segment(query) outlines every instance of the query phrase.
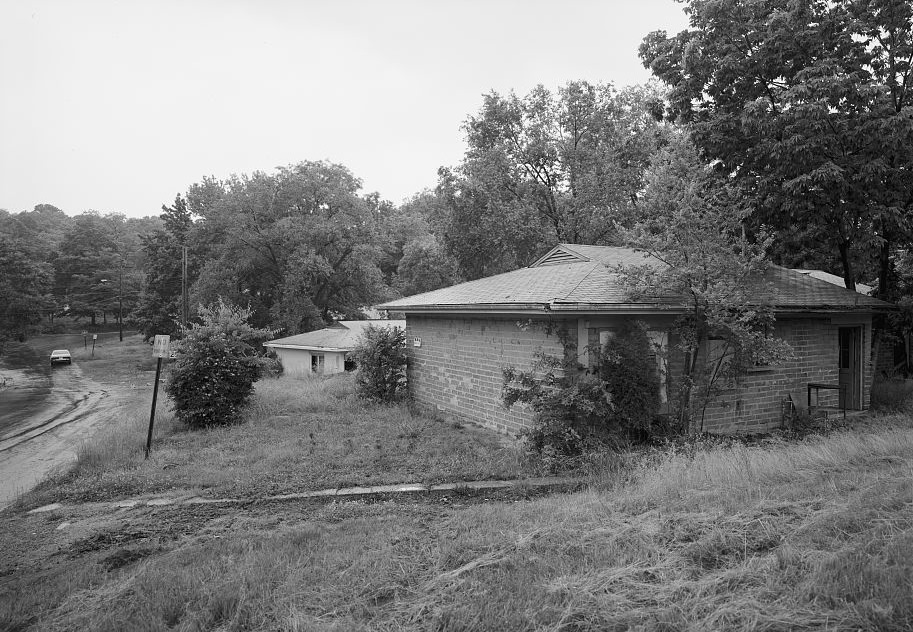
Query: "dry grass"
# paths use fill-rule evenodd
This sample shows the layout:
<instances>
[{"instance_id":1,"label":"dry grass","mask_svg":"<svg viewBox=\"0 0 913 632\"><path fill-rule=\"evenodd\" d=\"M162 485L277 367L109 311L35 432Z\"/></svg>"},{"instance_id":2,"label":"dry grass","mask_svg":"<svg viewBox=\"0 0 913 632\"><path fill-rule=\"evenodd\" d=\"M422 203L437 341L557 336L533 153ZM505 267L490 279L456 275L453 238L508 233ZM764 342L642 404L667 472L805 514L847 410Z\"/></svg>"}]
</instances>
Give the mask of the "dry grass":
<instances>
[{"instance_id":1,"label":"dry grass","mask_svg":"<svg viewBox=\"0 0 913 632\"><path fill-rule=\"evenodd\" d=\"M168 541L146 534L160 549L132 554L143 559L111 569L110 559L130 558L130 552L108 550L80 560L87 576L31 605L30 629L339 630L913 630L913 433L910 418L897 416L860 430L847 430L794 443L776 442L754 447L737 445L687 453L671 450L641 459L624 481L613 475L586 492L521 503L481 503L458 509L443 508L439 503L335 503L299 511L293 507L243 511L185 526L184 536ZM172 533L179 516L155 514L156 524ZM19 615L0 609L0 627L25 620ZM16 594L29 593L27 579Z\"/></svg>"},{"instance_id":2,"label":"dry grass","mask_svg":"<svg viewBox=\"0 0 913 632\"><path fill-rule=\"evenodd\" d=\"M111 432L101 435L80 451L76 468L66 475L47 481L27 501L33 504L67 499L99 500L179 489L220 496L251 496L343 486L514 478L524 473L518 453L490 431L457 425L415 413L406 406L388 406L366 403L354 397L351 374L322 379L269 379L258 382L244 423L189 432L167 413L159 414L152 458L144 461L142 451L148 414L140 411Z\"/></svg>"},{"instance_id":3,"label":"dry grass","mask_svg":"<svg viewBox=\"0 0 913 632\"><path fill-rule=\"evenodd\" d=\"M913 395L913 380L908 380L896 378L876 380L872 385L871 398L872 409L890 412L898 412L906 409Z\"/></svg>"}]
</instances>

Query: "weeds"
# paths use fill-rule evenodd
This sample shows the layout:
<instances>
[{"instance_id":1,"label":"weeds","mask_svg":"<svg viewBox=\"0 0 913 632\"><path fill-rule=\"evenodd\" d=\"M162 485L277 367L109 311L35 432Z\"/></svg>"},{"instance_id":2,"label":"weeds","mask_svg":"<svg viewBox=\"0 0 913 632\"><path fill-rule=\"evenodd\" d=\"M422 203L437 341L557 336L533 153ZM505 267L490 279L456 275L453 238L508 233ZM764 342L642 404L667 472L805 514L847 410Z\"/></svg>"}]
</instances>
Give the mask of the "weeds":
<instances>
[{"instance_id":1,"label":"weeds","mask_svg":"<svg viewBox=\"0 0 913 632\"><path fill-rule=\"evenodd\" d=\"M405 404L389 405L363 401L354 396L351 374L328 378L296 379L291 378L265 379L257 382L244 423L190 431L168 412L158 412L152 458L144 461L141 448L145 440L146 415L138 410L81 448L76 466L70 473L49 480L32 495L32 503L69 499L100 500L183 488L214 495L251 496L302 491L347 485L374 485L416 482L433 483L491 478L515 478L525 473L513 448L503 446L500 437L476 427L455 428L444 421L422 415Z\"/></svg>"},{"instance_id":2,"label":"weeds","mask_svg":"<svg viewBox=\"0 0 913 632\"><path fill-rule=\"evenodd\" d=\"M871 391L871 405L874 410L886 412L900 412L906 408L913 393L913 380L908 380L894 378L877 380L873 383Z\"/></svg>"},{"instance_id":3,"label":"weeds","mask_svg":"<svg viewBox=\"0 0 913 632\"><path fill-rule=\"evenodd\" d=\"M507 629L770 630L909 630L913 614L913 482L913 434L908 419L899 417L863 430L842 430L800 441L706 441L668 445L632 455L627 463L608 463L611 491L595 486L586 491L523 502L472 504L460 510L409 501L372 503L340 502L307 509L241 509L185 529L187 535L157 550L145 541L124 542L108 535L37 585L24 578L0 617L0 626L48 630L129 628L335 630ZM95 570L69 584L58 581L68 564ZM174 528L168 513L154 515L157 528ZM454 497L472 492L459 488Z\"/></svg>"}]
</instances>

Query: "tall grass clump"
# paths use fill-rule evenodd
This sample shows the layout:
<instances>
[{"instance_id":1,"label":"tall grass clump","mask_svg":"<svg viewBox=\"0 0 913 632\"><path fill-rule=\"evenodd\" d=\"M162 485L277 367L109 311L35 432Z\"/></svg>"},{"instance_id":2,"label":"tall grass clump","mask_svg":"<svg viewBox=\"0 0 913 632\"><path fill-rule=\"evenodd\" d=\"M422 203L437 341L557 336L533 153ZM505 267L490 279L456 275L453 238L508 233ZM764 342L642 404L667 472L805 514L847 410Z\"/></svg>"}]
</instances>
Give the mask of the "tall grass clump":
<instances>
[{"instance_id":1,"label":"tall grass clump","mask_svg":"<svg viewBox=\"0 0 913 632\"><path fill-rule=\"evenodd\" d=\"M344 406L355 405L354 396L354 379L351 373L340 373L329 377L313 376L302 378L281 377L257 381L249 406L248 418L252 419L281 416L337 411Z\"/></svg>"},{"instance_id":2,"label":"tall grass clump","mask_svg":"<svg viewBox=\"0 0 913 632\"><path fill-rule=\"evenodd\" d=\"M112 419L116 423L109 429L81 443L76 452L76 461L71 471L75 474L94 474L106 471L134 468L144 453L149 421L149 411L141 410L122 411L119 424L117 416ZM155 422L153 428L153 442L155 443L174 433L181 425L177 420L172 410L160 402L156 408Z\"/></svg>"},{"instance_id":3,"label":"tall grass clump","mask_svg":"<svg viewBox=\"0 0 913 632\"><path fill-rule=\"evenodd\" d=\"M871 390L871 407L875 410L887 412L898 412L906 409L913 393L913 380L908 380L896 378L889 378L874 381Z\"/></svg>"}]
</instances>

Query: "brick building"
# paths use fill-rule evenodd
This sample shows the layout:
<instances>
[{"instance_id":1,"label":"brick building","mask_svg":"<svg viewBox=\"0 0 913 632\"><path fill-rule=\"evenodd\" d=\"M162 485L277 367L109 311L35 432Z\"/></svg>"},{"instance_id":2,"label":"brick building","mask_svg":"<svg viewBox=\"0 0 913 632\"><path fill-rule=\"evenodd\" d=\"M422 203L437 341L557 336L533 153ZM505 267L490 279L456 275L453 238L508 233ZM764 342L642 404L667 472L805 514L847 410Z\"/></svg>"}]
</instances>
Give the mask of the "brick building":
<instances>
[{"instance_id":1,"label":"brick building","mask_svg":"<svg viewBox=\"0 0 913 632\"><path fill-rule=\"evenodd\" d=\"M656 353L662 400L667 403L684 359L669 332L678 310L674 298L639 303L628 301L613 269L619 265L643 265L645 254L624 248L561 244L526 268L386 303L379 308L406 313L406 331L410 354L409 384L415 401L447 415L472 420L505 433L515 433L533 421L532 410L519 405L507 410L501 402L503 368L510 366L521 370L530 368L539 352L564 358L573 353L580 368L591 365L590 350L607 340L627 317L645 322ZM758 367L740 378L738 387L722 394L704 413L703 426L707 431L725 433L763 432L782 424L784 401L807 397L810 384L835 388L812 388L813 404L860 409L868 407L872 378L872 314L891 307L886 303L786 268L772 266L765 279L776 315L775 334L790 343L796 359L776 366Z\"/></svg>"}]
</instances>

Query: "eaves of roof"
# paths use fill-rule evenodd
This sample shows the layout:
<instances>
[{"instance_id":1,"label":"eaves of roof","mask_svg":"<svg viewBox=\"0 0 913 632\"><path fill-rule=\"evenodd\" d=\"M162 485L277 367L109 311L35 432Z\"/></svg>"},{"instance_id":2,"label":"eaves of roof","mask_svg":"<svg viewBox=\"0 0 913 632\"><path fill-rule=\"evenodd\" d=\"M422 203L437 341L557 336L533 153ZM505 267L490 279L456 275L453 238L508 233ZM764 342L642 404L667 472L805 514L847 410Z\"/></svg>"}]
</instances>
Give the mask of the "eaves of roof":
<instances>
[{"instance_id":1,"label":"eaves of roof","mask_svg":"<svg viewBox=\"0 0 913 632\"><path fill-rule=\"evenodd\" d=\"M274 348L298 350L340 352L348 352L352 351L353 347L323 347L315 345L298 345L267 342L264 346Z\"/></svg>"},{"instance_id":2,"label":"eaves of roof","mask_svg":"<svg viewBox=\"0 0 913 632\"><path fill-rule=\"evenodd\" d=\"M551 303L533 304L498 304L426 305L407 307L396 310L408 314L432 313L441 314L485 314L492 315L572 313L584 315L597 314L683 314L688 311L681 305L645 303L607 304L588 303L584 304L571 304ZM807 313L826 314L851 312L856 313L869 313L894 310L893 306L876 306L860 305L856 307L811 305L787 305L773 307L775 313L786 314L800 314Z\"/></svg>"}]
</instances>

